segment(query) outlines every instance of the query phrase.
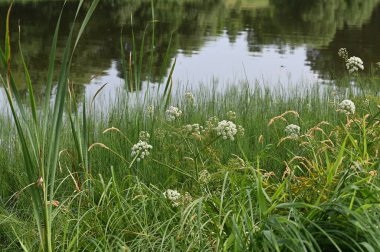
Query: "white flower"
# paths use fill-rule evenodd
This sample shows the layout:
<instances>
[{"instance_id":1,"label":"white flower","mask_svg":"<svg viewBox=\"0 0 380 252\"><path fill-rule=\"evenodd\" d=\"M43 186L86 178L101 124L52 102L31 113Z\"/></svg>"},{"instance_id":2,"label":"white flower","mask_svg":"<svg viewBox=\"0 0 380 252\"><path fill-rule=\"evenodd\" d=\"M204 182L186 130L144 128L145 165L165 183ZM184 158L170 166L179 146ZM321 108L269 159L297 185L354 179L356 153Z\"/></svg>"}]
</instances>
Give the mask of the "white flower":
<instances>
[{"instance_id":1,"label":"white flower","mask_svg":"<svg viewBox=\"0 0 380 252\"><path fill-rule=\"evenodd\" d=\"M346 48L340 48L338 51L338 55L345 60L349 59L348 58L348 53Z\"/></svg>"},{"instance_id":2,"label":"white flower","mask_svg":"<svg viewBox=\"0 0 380 252\"><path fill-rule=\"evenodd\" d=\"M141 131L139 134L139 140L144 141L148 141L150 139L150 135L149 133L145 131Z\"/></svg>"},{"instance_id":3,"label":"white flower","mask_svg":"<svg viewBox=\"0 0 380 252\"><path fill-rule=\"evenodd\" d=\"M299 126L294 124L289 124L291 125L286 126L285 131L288 136L292 138L298 138L300 134L300 128Z\"/></svg>"},{"instance_id":4,"label":"white flower","mask_svg":"<svg viewBox=\"0 0 380 252\"><path fill-rule=\"evenodd\" d=\"M185 98L186 102L191 103L189 104L193 104L195 100L195 99L194 95L190 92L186 92L185 94Z\"/></svg>"},{"instance_id":5,"label":"white flower","mask_svg":"<svg viewBox=\"0 0 380 252\"><path fill-rule=\"evenodd\" d=\"M154 105L150 105L146 108L146 112L148 116L152 117L154 114L155 109Z\"/></svg>"},{"instance_id":6,"label":"white flower","mask_svg":"<svg viewBox=\"0 0 380 252\"><path fill-rule=\"evenodd\" d=\"M338 111L345 113L347 115L354 114L355 112L356 107L355 106L354 102L353 102L350 100L343 100L338 106Z\"/></svg>"},{"instance_id":7,"label":"white flower","mask_svg":"<svg viewBox=\"0 0 380 252\"><path fill-rule=\"evenodd\" d=\"M205 184L209 183L209 182L211 179L211 174L207 171L209 170L203 170L199 172L199 178L198 178L200 183Z\"/></svg>"},{"instance_id":8,"label":"white flower","mask_svg":"<svg viewBox=\"0 0 380 252\"><path fill-rule=\"evenodd\" d=\"M194 134L192 133L199 135L202 133L203 129L203 127L198 124L189 124L184 126L184 130L185 130L187 134Z\"/></svg>"},{"instance_id":9,"label":"white flower","mask_svg":"<svg viewBox=\"0 0 380 252\"><path fill-rule=\"evenodd\" d=\"M134 159L135 156L138 163L139 162L143 159L150 154L150 150L153 148L152 145L150 145L145 141L138 140L140 141L136 144L135 143L131 149L131 155Z\"/></svg>"},{"instance_id":10,"label":"white flower","mask_svg":"<svg viewBox=\"0 0 380 252\"><path fill-rule=\"evenodd\" d=\"M237 129L235 124L233 122L224 120L220 122L219 122L216 128L215 128L217 135L222 137L225 140L229 139L233 142L235 138L234 137L237 133Z\"/></svg>"},{"instance_id":11,"label":"white flower","mask_svg":"<svg viewBox=\"0 0 380 252\"><path fill-rule=\"evenodd\" d=\"M182 115L182 111L178 108L173 106L170 106L166 111L166 120L169 121L174 121L174 120Z\"/></svg>"},{"instance_id":12,"label":"white flower","mask_svg":"<svg viewBox=\"0 0 380 252\"><path fill-rule=\"evenodd\" d=\"M348 59L347 59L346 63L346 67L349 72L349 73L353 73L358 71L359 69L364 70L363 61L358 57L353 56Z\"/></svg>"},{"instance_id":13,"label":"white flower","mask_svg":"<svg viewBox=\"0 0 380 252\"><path fill-rule=\"evenodd\" d=\"M181 194L176 190L167 189L163 194L164 197L172 202L172 206L175 207L177 207L179 205L179 201L181 198Z\"/></svg>"}]
</instances>

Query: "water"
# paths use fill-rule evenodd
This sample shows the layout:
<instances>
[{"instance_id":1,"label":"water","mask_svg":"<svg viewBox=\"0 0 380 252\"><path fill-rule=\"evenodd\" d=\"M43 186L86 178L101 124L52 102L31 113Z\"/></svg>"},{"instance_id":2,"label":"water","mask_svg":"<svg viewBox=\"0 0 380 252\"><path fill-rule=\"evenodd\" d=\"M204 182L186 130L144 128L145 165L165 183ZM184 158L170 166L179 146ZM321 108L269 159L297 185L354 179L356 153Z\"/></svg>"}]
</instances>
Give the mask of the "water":
<instances>
[{"instance_id":1,"label":"water","mask_svg":"<svg viewBox=\"0 0 380 252\"><path fill-rule=\"evenodd\" d=\"M345 72L344 64L337 54L339 48L346 47L351 55L360 56L364 61L367 72L371 65L380 62L380 0L252 0L190 0L154 1L155 20L153 33L151 2L146 0L102 0L88 26L74 58L71 77L79 95L90 95L107 82L106 91L111 100L116 96L118 87L128 89L124 82L124 75L121 60L120 35L122 29L124 34L123 49L128 56L132 49L132 29L135 35L135 42L139 47L145 30L144 64L141 71L141 82L132 88L136 90L146 88L147 84L165 82L171 66L176 58L176 65L173 76L174 83L188 89L195 88L216 79L221 83L232 83L241 80L258 81L270 86L281 84L290 85L297 83L319 83L332 80ZM16 80L21 90L25 89L16 44L18 37L18 21L21 26L21 39L24 53L29 66L36 93L43 95L47 68L49 51L56 20L59 14L63 1L16 0L12 10L11 25L14 59L12 65ZM64 44L77 6L77 1L71 1L67 4L63 21L58 52L62 53ZM4 21L8 3L0 3L0 18ZM169 51L170 60L167 65L163 64L169 42L171 45ZM155 47L152 53L151 46L153 38ZM151 54L153 65L149 67ZM1 37L4 32L2 26Z\"/></svg>"}]
</instances>

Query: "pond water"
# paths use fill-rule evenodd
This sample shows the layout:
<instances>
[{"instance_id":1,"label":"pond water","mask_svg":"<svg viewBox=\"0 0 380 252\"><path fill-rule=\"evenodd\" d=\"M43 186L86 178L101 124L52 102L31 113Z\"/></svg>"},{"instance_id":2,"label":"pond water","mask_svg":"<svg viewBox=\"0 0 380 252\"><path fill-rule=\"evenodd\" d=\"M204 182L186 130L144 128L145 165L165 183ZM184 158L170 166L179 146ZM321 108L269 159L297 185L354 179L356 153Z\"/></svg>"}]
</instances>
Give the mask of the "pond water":
<instances>
[{"instance_id":1,"label":"pond water","mask_svg":"<svg viewBox=\"0 0 380 252\"><path fill-rule=\"evenodd\" d=\"M132 31L139 51L144 36L143 63L141 69L141 81L135 82L133 90L143 89L147 83L164 83L176 58L176 64L173 75L174 83L190 88L195 88L201 83L206 84L216 79L221 83L229 83L240 80L261 81L270 86L279 83L320 82L332 80L344 72L344 64L337 54L339 48L346 47L350 54L361 57L365 63L366 71L374 64L380 61L380 0L213 0L189 0L153 1L155 22L152 22L152 2L148 0L101 0L99 5L81 41L73 62L71 78L77 86L77 92L81 94L92 93L107 82L108 91L112 93L118 87L129 88L124 83L124 72L121 48L128 57L133 49ZM17 56L18 22L21 26L21 43L36 91L43 94L51 42L54 29L63 1L16 0L12 10L11 19L12 40L15 45L12 66L19 84L20 89L24 89L21 63ZM58 52L62 52L78 1L68 1L64 15ZM8 5L4 0L0 5L1 20L4 21ZM0 36L4 35L4 27L2 27ZM137 69L137 60L132 67ZM165 63L165 54L169 60ZM121 32L123 40L120 44Z\"/></svg>"}]
</instances>

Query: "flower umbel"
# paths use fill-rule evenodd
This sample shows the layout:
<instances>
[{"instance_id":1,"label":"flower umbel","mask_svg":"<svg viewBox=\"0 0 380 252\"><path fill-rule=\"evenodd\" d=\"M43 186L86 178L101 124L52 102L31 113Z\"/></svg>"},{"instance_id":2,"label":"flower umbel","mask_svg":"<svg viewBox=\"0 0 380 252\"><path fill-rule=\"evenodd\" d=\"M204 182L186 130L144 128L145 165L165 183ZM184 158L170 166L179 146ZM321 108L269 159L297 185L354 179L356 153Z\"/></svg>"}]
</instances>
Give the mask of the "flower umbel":
<instances>
[{"instance_id":1,"label":"flower umbel","mask_svg":"<svg viewBox=\"0 0 380 252\"><path fill-rule=\"evenodd\" d=\"M300 134L300 128L299 126L294 124L291 124L285 127L285 131L288 136L292 138L298 138Z\"/></svg>"},{"instance_id":2,"label":"flower umbel","mask_svg":"<svg viewBox=\"0 0 380 252\"><path fill-rule=\"evenodd\" d=\"M150 139L150 135L149 133L145 131L141 131L139 134L139 140L144 141L148 141Z\"/></svg>"},{"instance_id":3,"label":"flower umbel","mask_svg":"<svg viewBox=\"0 0 380 252\"><path fill-rule=\"evenodd\" d=\"M166 120L169 121L173 121L177 118L178 118L182 115L182 111L177 107L171 106L166 110Z\"/></svg>"},{"instance_id":4,"label":"flower umbel","mask_svg":"<svg viewBox=\"0 0 380 252\"><path fill-rule=\"evenodd\" d=\"M192 134L200 135L202 133L203 129L203 127L198 124L188 124L183 127L187 134L191 135Z\"/></svg>"},{"instance_id":5,"label":"flower umbel","mask_svg":"<svg viewBox=\"0 0 380 252\"><path fill-rule=\"evenodd\" d=\"M346 60L346 67L350 74L351 73L358 72L360 68L360 70L364 70L363 61L358 57L353 56Z\"/></svg>"},{"instance_id":6,"label":"flower umbel","mask_svg":"<svg viewBox=\"0 0 380 252\"><path fill-rule=\"evenodd\" d=\"M356 109L354 102L353 102L350 100L344 100L338 105L338 109L337 111L344 113L347 115L351 115L355 113L355 109Z\"/></svg>"},{"instance_id":7,"label":"flower umbel","mask_svg":"<svg viewBox=\"0 0 380 252\"><path fill-rule=\"evenodd\" d=\"M348 53L346 48L340 48L338 51L338 55L342 58L347 61L348 57Z\"/></svg>"},{"instance_id":8,"label":"flower umbel","mask_svg":"<svg viewBox=\"0 0 380 252\"><path fill-rule=\"evenodd\" d=\"M220 122L219 122L216 128L215 129L218 136L223 136L221 137L225 140L229 139L232 141L236 140L235 139L234 137L237 133L237 128L235 124L233 122L224 120Z\"/></svg>"},{"instance_id":9,"label":"flower umbel","mask_svg":"<svg viewBox=\"0 0 380 252\"><path fill-rule=\"evenodd\" d=\"M194 95L192 95L194 94L190 92L186 92L185 95L185 99L187 103L192 104L194 103L195 99Z\"/></svg>"},{"instance_id":10,"label":"flower umbel","mask_svg":"<svg viewBox=\"0 0 380 252\"><path fill-rule=\"evenodd\" d=\"M146 110L146 114L150 117L153 117L155 109L154 105L151 105L147 106Z\"/></svg>"},{"instance_id":11,"label":"flower umbel","mask_svg":"<svg viewBox=\"0 0 380 252\"><path fill-rule=\"evenodd\" d=\"M198 178L200 183L203 184L208 184L211 179L211 175L208 171L208 170L205 169L205 170L200 171L199 174L199 178Z\"/></svg>"},{"instance_id":12,"label":"flower umbel","mask_svg":"<svg viewBox=\"0 0 380 252\"><path fill-rule=\"evenodd\" d=\"M181 200L181 195L177 190L167 189L163 194L165 198L166 198L172 202L172 206L175 207L177 207L179 204L180 198Z\"/></svg>"},{"instance_id":13,"label":"flower umbel","mask_svg":"<svg viewBox=\"0 0 380 252\"><path fill-rule=\"evenodd\" d=\"M143 159L150 154L150 150L153 148L151 144L150 146L146 141L139 140L139 141L136 145L135 143L131 149L131 155L134 159L135 156L138 163L139 162Z\"/></svg>"}]
</instances>

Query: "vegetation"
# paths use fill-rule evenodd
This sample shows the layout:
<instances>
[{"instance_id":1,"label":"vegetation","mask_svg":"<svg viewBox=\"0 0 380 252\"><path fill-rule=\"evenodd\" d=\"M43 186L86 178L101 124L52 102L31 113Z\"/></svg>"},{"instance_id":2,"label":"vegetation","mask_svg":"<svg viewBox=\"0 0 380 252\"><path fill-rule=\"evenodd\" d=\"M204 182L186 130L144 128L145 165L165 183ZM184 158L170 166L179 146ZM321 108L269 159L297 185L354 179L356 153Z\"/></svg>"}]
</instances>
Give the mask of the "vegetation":
<instances>
[{"instance_id":1,"label":"vegetation","mask_svg":"<svg viewBox=\"0 0 380 252\"><path fill-rule=\"evenodd\" d=\"M57 44L60 27L60 17L53 37L44 98L37 100L20 45L19 50L27 87L27 101L23 101L12 74L13 51L10 47L9 14L7 20L4 51L0 53L2 66L1 79L9 104L10 114L2 114L0 133L0 245L1 251L283 251L380 251L379 195L380 99L360 84L368 81L356 73L363 66L360 59L343 54L343 58L352 74L348 75L361 89L341 89L328 86L317 86L300 92L296 89L285 92L281 90L271 92L253 84L242 81L218 93L217 85L193 91L172 87L170 80L160 90L121 94L110 108L104 108L95 96L78 104L72 86L67 82L76 47L84 29L99 1L93 1L89 7L79 29L70 28L65 51L59 55L60 68L56 94L51 94L57 52ZM79 1L78 14L84 2Z\"/></svg>"}]
</instances>

